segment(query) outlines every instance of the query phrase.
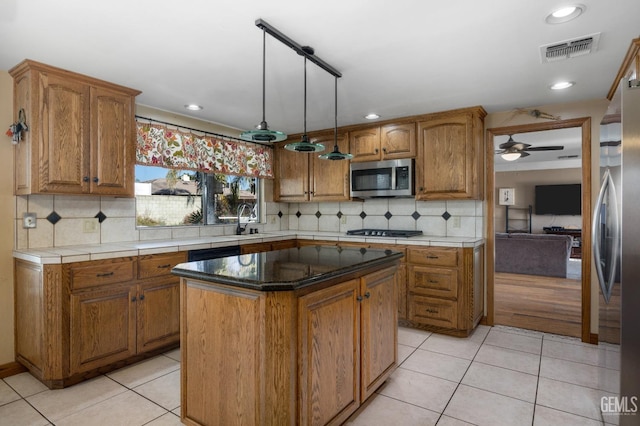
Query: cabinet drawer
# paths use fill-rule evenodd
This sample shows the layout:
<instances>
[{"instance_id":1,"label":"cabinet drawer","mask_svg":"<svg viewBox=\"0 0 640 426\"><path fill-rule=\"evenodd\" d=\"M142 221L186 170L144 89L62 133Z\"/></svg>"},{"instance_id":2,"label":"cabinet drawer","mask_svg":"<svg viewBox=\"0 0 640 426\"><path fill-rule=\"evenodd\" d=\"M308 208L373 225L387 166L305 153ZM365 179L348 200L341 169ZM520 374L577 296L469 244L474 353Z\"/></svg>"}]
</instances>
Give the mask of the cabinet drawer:
<instances>
[{"instance_id":1,"label":"cabinet drawer","mask_svg":"<svg viewBox=\"0 0 640 426\"><path fill-rule=\"evenodd\" d=\"M457 268L428 267L413 265L410 268L409 291L413 293L429 296L452 298L457 298L457 283L458 279Z\"/></svg>"},{"instance_id":2,"label":"cabinet drawer","mask_svg":"<svg viewBox=\"0 0 640 426\"><path fill-rule=\"evenodd\" d=\"M409 249L408 262L418 264L440 266L458 266L458 249L454 248L430 247L425 248L413 248Z\"/></svg>"},{"instance_id":3,"label":"cabinet drawer","mask_svg":"<svg viewBox=\"0 0 640 426\"><path fill-rule=\"evenodd\" d=\"M135 258L128 258L124 259L119 259L115 261L102 263L88 262L71 266L69 272L71 287L72 290L92 287L108 284L130 281L135 278Z\"/></svg>"},{"instance_id":4,"label":"cabinet drawer","mask_svg":"<svg viewBox=\"0 0 640 426\"><path fill-rule=\"evenodd\" d=\"M455 301L413 295L409 297L409 320L418 323L448 328L457 328L457 302Z\"/></svg>"},{"instance_id":5,"label":"cabinet drawer","mask_svg":"<svg viewBox=\"0 0 640 426\"><path fill-rule=\"evenodd\" d=\"M167 275L171 275L171 269L175 266L180 263L186 262L186 252L174 252L172 253L141 256L138 259L138 278L142 279Z\"/></svg>"}]
</instances>

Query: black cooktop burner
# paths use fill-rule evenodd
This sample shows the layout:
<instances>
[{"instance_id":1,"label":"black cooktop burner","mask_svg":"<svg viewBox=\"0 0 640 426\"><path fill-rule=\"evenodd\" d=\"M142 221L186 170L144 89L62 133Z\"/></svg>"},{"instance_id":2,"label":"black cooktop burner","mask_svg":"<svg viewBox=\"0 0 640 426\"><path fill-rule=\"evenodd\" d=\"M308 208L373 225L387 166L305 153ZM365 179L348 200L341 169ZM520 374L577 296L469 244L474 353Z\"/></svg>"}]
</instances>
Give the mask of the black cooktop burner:
<instances>
[{"instance_id":1,"label":"black cooktop burner","mask_svg":"<svg viewBox=\"0 0 640 426\"><path fill-rule=\"evenodd\" d=\"M383 237L387 237L404 238L409 237L418 236L423 234L423 232L418 230L393 230L371 229L359 229L357 230L351 230L347 231L347 235L368 236Z\"/></svg>"}]
</instances>

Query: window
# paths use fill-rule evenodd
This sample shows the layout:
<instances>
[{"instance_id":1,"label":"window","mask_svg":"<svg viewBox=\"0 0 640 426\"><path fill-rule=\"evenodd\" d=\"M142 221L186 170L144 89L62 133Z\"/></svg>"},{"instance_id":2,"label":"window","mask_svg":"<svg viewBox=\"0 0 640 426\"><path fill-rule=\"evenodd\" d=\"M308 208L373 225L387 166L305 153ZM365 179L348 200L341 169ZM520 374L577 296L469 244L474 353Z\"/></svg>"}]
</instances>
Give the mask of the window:
<instances>
[{"instance_id":1,"label":"window","mask_svg":"<svg viewBox=\"0 0 640 426\"><path fill-rule=\"evenodd\" d=\"M240 210L242 223L259 221L258 178L206 173L187 170L180 170L160 167L136 165L135 170L136 223L138 227L165 226L205 225L237 223L238 210Z\"/></svg>"}]
</instances>

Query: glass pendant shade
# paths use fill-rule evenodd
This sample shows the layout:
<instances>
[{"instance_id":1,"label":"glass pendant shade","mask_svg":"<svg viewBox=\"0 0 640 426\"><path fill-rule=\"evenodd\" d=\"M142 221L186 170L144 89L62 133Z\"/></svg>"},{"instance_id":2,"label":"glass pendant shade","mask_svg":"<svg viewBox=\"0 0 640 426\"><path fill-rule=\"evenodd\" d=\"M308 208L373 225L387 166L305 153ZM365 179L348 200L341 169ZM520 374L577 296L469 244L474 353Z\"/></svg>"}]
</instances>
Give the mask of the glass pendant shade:
<instances>
[{"instance_id":1,"label":"glass pendant shade","mask_svg":"<svg viewBox=\"0 0 640 426\"><path fill-rule=\"evenodd\" d=\"M338 146L337 129L338 129L337 122L337 76L335 77L334 92L334 98L335 102L334 109L334 147L332 152L320 155L319 156L320 159L329 160L342 160L349 159L353 158L353 155L348 153L341 153Z\"/></svg>"},{"instance_id":2,"label":"glass pendant shade","mask_svg":"<svg viewBox=\"0 0 640 426\"><path fill-rule=\"evenodd\" d=\"M266 65L266 33L263 29L263 61L262 84L263 88L262 93L262 120L255 130L251 130L240 133L240 139L255 142L279 142L287 139L287 135L284 133L279 131L269 130L265 115L265 97L266 99L265 91L266 81L265 83Z\"/></svg>"},{"instance_id":3,"label":"glass pendant shade","mask_svg":"<svg viewBox=\"0 0 640 426\"><path fill-rule=\"evenodd\" d=\"M303 134L300 142L292 143L285 145L285 149L292 151L307 153L314 152L321 152L325 150L324 145L310 142L308 138L306 126L307 95L307 81L306 68L307 58L305 55L304 62L304 127Z\"/></svg>"}]
</instances>

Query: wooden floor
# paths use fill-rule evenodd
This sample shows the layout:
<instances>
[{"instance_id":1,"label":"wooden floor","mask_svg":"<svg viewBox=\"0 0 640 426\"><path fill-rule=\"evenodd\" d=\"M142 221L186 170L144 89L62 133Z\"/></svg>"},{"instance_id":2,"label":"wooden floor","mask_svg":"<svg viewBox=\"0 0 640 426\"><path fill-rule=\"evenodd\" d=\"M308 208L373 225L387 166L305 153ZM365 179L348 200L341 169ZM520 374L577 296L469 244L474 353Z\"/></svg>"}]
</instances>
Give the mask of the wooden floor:
<instances>
[{"instance_id":1,"label":"wooden floor","mask_svg":"<svg viewBox=\"0 0 640 426\"><path fill-rule=\"evenodd\" d=\"M494 284L494 301L495 323L498 324L581 338L581 280L496 272Z\"/></svg>"}]
</instances>

